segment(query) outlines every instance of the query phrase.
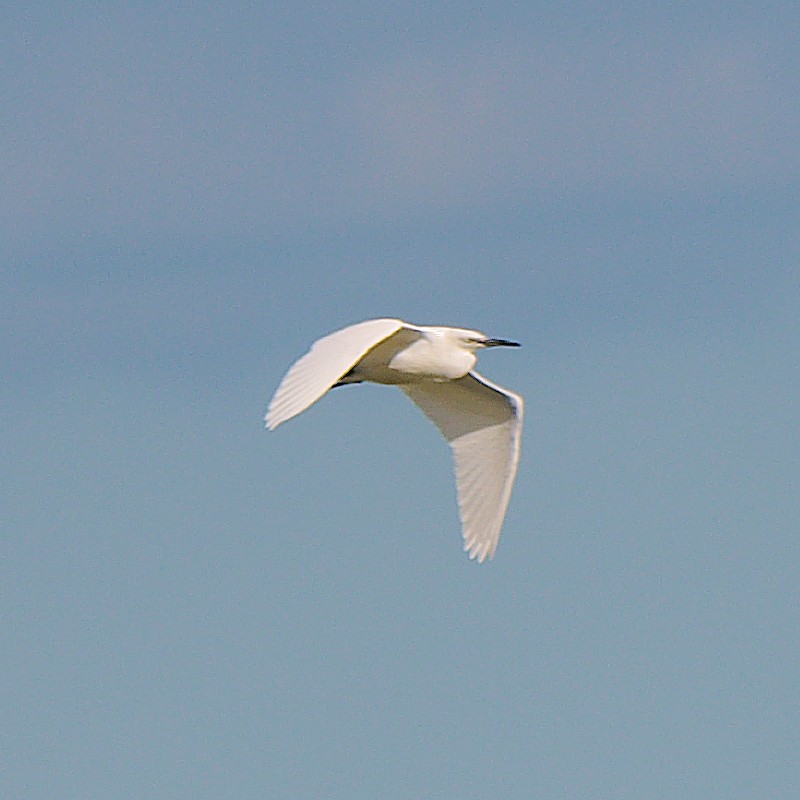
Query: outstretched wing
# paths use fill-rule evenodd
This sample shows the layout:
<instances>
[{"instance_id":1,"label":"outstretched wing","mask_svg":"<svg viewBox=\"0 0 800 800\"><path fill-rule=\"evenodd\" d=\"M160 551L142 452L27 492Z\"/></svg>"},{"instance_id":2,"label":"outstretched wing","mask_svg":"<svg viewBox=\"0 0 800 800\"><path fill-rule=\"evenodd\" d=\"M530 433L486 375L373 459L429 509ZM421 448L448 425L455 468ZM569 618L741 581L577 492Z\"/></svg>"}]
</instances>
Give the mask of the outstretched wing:
<instances>
[{"instance_id":1,"label":"outstretched wing","mask_svg":"<svg viewBox=\"0 0 800 800\"><path fill-rule=\"evenodd\" d=\"M375 319L356 324L327 335L314 343L308 353L295 362L284 377L270 402L265 418L266 426L271 430L305 410L322 396L374 347L404 327L404 322L396 319Z\"/></svg>"},{"instance_id":2,"label":"outstretched wing","mask_svg":"<svg viewBox=\"0 0 800 800\"><path fill-rule=\"evenodd\" d=\"M480 562L492 557L496 549L517 471L524 409L523 397L498 386L472 371L460 380L450 382L409 384L400 387L439 429L450 444L454 453L456 481L464 545L470 557Z\"/></svg>"}]
</instances>

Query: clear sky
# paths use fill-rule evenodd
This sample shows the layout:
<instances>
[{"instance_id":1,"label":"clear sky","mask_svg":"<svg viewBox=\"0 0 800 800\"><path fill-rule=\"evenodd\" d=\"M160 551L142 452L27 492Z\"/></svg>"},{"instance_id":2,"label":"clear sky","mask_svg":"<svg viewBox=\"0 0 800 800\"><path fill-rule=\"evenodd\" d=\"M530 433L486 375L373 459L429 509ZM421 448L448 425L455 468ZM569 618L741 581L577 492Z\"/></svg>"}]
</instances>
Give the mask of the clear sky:
<instances>
[{"instance_id":1,"label":"clear sky","mask_svg":"<svg viewBox=\"0 0 800 800\"><path fill-rule=\"evenodd\" d=\"M800 262L800 12L796 3L629 3L11 4L0 10L0 437L0 795L11 800L314 798L740 800L795 797L800 780L800 436L798 429ZM462 554L449 451L435 430L397 390L366 386L338 391L273 434L261 427L267 402L289 364L323 333L377 315L470 327L523 342L523 349L483 353L481 372L526 396L527 414L520 474L495 560L479 566Z\"/></svg>"}]
</instances>

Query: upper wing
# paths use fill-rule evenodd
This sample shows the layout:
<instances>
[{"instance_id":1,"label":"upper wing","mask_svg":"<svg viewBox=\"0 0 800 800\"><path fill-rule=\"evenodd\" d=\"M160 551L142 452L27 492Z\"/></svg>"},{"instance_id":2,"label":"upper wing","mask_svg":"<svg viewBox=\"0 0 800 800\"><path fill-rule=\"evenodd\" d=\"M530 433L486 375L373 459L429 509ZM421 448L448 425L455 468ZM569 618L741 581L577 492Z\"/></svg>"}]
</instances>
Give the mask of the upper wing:
<instances>
[{"instance_id":1,"label":"upper wing","mask_svg":"<svg viewBox=\"0 0 800 800\"><path fill-rule=\"evenodd\" d=\"M270 430L305 410L321 397L375 346L404 327L404 322L396 319L375 319L356 324L330 334L315 342L309 352L293 364L281 382L272 399L265 417L266 425Z\"/></svg>"},{"instance_id":2,"label":"upper wing","mask_svg":"<svg viewBox=\"0 0 800 800\"><path fill-rule=\"evenodd\" d=\"M459 380L450 382L409 384L401 387L422 411L431 419L451 445L454 456L459 507L466 552L480 562L492 557L496 549L518 466L524 405L522 397L492 383L474 371Z\"/></svg>"}]
</instances>

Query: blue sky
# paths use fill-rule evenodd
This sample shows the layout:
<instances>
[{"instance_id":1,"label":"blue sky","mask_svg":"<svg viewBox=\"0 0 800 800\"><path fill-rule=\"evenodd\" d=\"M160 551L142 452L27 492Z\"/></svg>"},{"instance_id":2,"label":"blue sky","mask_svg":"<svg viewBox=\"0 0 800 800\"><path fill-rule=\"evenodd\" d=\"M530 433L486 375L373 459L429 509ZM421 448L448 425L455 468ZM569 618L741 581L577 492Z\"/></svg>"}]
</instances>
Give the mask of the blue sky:
<instances>
[{"instance_id":1,"label":"blue sky","mask_svg":"<svg viewBox=\"0 0 800 800\"><path fill-rule=\"evenodd\" d=\"M800 123L797 8L790 4L450 4L308 4L4 6L1 30L0 361L3 365L0 595L6 678L0 698L0 786L9 798L431 797L438 798L791 798L799 777L798 555L800 444L797 427ZM523 342L523 349L483 354L481 372L526 396L527 414L521 469L496 559L479 567L462 554L448 448L401 393L378 386L340 391L275 433L263 432L261 416L284 371L320 334L375 315L473 327Z\"/></svg>"}]
</instances>

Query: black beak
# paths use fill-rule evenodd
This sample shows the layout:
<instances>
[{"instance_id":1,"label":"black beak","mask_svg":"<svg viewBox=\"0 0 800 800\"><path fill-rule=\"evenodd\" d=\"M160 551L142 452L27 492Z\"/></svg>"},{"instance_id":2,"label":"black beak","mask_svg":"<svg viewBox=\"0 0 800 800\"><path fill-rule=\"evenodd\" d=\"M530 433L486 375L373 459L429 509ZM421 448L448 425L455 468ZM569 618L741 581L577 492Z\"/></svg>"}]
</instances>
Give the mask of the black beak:
<instances>
[{"instance_id":1,"label":"black beak","mask_svg":"<svg viewBox=\"0 0 800 800\"><path fill-rule=\"evenodd\" d=\"M521 345L517 342L504 339L494 338L488 338L481 343L486 347L508 346L509 347L520 347Z\"/></svg>"}]
</instances>

